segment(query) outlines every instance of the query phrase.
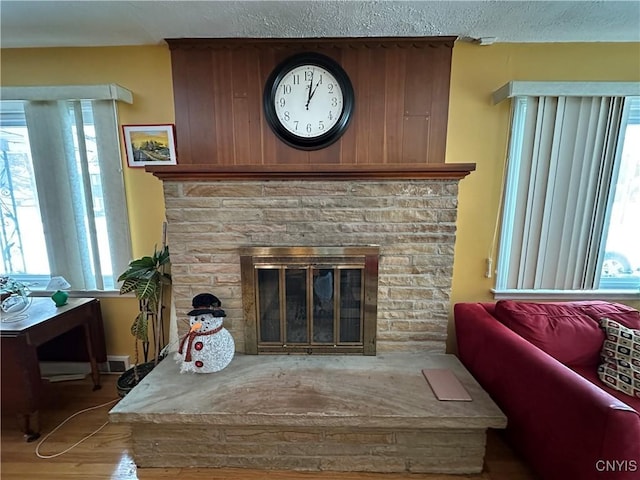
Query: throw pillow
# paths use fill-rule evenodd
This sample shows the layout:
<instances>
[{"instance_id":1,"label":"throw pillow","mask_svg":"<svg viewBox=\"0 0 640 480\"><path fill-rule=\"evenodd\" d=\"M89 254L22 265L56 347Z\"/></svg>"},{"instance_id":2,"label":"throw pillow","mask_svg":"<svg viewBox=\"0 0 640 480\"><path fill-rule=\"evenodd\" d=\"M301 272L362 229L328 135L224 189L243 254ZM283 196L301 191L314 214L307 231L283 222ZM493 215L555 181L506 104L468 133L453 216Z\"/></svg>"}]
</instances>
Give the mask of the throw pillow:
<instances>
[{"instance_id":1,"label":"throw pillow","mask_svg":"<svg viewBox=\"0 0 640 480\"><path fill-rule=\"evenodd\" d=\"M640 330L630 329L611 319L605 317L600 320L600 325L606 336L602 349L602 362L598 369L598 376L605 384L630 396L640 398Z\"/></svg>"}]
</instances>

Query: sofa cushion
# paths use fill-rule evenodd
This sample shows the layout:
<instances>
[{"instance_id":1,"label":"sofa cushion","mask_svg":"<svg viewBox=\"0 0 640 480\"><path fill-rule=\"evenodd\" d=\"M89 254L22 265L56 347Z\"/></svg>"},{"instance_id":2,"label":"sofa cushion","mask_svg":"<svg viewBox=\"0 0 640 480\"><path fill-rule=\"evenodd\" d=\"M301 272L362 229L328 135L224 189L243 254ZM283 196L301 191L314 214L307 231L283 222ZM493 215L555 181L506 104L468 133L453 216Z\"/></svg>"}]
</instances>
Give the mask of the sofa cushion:
<instances>
[{"instance_id":1,"label":"sofa cushion","mask_svg":"<svg viewBox=\"0 0 640 480\"><path fill-rule=\"evenodd\" d=\"M584 301L582 302L574 302L571 304L598 322L605 317L615 321L625 326L636 330L640 329L640 311L626 305L611 302L601 301Z\"/></svg>"},{"instance_id":2,"label":"sofa cushion","mask_svg":"<svg viewBox=\"0 0 640 480\"><path fill-rule=\"evenodd\" d=\"M602 350L602 362L598 369L598 376L605 384L630 396L640 398L640 330L628 328L615 321L608 318L601 318L600 325L606 335Z\"/></svg>"},{"instance_id":3,"label":"sofa cushion","mask_svg":"<svg viewBox=\"0 0 640 480\"><path fill-rule=\"evenodd\" d=\"M495 317L515 332L562 363L568 366L589 366L595 368L600 362L600 353L604 338L604 333L594 319L582 312L569 302L547 303L536 303L501 300L496 303Z\"/></svg>"}]
</instances>

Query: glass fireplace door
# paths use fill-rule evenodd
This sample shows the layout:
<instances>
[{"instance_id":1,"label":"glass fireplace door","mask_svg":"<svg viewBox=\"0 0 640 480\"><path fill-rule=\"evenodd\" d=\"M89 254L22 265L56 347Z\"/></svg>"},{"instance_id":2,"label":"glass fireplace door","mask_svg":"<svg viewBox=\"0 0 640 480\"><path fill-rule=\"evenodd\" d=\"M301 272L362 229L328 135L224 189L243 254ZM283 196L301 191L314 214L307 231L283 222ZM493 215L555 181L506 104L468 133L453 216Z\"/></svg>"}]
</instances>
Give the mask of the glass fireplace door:
<instances>
[{"instance_id":1,"label":"glass fireplace door","mask_svg":"<svg viewBox=\"0 0 640 480\"><path fill-rule=\"evenodd\" d=\"M246 256L242 262L244 276L251 274L252 281L243 286L243 298L246 304L255 304L255 321L252 317L252 309L248 309L250 325L254 321L256 342L255 352L248 346L247 353L356 353L375 354L375 343L375 302L377 290L377 255L374 262L366 262L365 258L335 257L328 258L313 256L306 258L276 256L268 259L260 257L248 262ZM373 318L373 325L366 326ZM371 271L376 274L372 279Z\"/></svg>"},{"instance_id":2,"label":"glass fireplace door","mask_svg":"<svg viewBox=\"0 0 640 480\"><path fill-rule=\"evenodd\" d=\"M305 268L256 268L258 300L259 346L282 346L286 348L301 347L318 347L327 346L333 348L339 345L362 346L363 303L362 268L317 268L309 266Z\"/></svg>"}]
</instances>

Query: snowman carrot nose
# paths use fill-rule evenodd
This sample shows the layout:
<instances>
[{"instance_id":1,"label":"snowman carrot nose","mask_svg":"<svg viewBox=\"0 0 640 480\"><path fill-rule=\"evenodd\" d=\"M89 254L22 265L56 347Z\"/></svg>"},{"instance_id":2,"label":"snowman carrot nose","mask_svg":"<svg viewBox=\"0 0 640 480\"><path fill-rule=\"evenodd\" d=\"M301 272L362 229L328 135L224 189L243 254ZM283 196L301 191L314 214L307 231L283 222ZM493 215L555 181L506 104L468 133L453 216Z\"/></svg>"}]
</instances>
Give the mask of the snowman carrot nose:
<instances>
[{"instance_id":1,"label":"snowman carrot nose","mask_svg":"<svg viewBox=\"0 0 640 480\"><path fill-rule=\"evenodd\" d=\"M190 331L191 332L196 331L194 330L199 330L202 326L203 325L199 322L198 322L191 326Z\"/></svg>"}]
</instances>

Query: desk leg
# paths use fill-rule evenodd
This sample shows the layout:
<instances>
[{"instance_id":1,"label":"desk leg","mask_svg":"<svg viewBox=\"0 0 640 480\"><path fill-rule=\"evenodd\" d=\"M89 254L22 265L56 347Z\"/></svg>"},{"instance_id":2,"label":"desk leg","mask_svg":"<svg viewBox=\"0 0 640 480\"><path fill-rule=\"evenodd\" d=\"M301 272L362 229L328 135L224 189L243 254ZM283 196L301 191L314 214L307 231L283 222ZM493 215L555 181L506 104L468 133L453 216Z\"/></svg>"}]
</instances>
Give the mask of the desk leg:
<instances>
[{"instance_id":1,"label":"desk leg","mask_svg":"<svg viewBox=\"0 0 640 480\"><path fill-rule=\"evenodd\" d=\"M91 374L94 386L93 389L94 391L101 388L100 379L100 374L95 355L93 350L92 339L89 324L85 323L83 326L85 337L86 345L91 367Z\"/></svg>"},{"instance_id":2,"label":"desk leg","mask_svg":"<svg viewBox=\"0 0 640 480\"><path fill-rule=\"evenodd\" d=\"M40 412L36 411L31 414L21 414L21 428L26 442L32 442L40 437L39 413ZM32 423L35 425L35 431L32 427Z\"/></svg>"},{"instance_id":3,"label":"desk leg","mask_svg":"<svg viewBox=\"0 0 640 480\"><path fill-rule=\"evenodd\" d=\"M22 432L26 441L33 441L39 437L39 419L38 412L41 407L44 396L44 391L40 371L36 347L28 343L26 335L21 334L13 337L5 336L1 337L0 359L0 367L2 383L2 407L8 412L15 413Z\"/></svg>"}]
</instances>

